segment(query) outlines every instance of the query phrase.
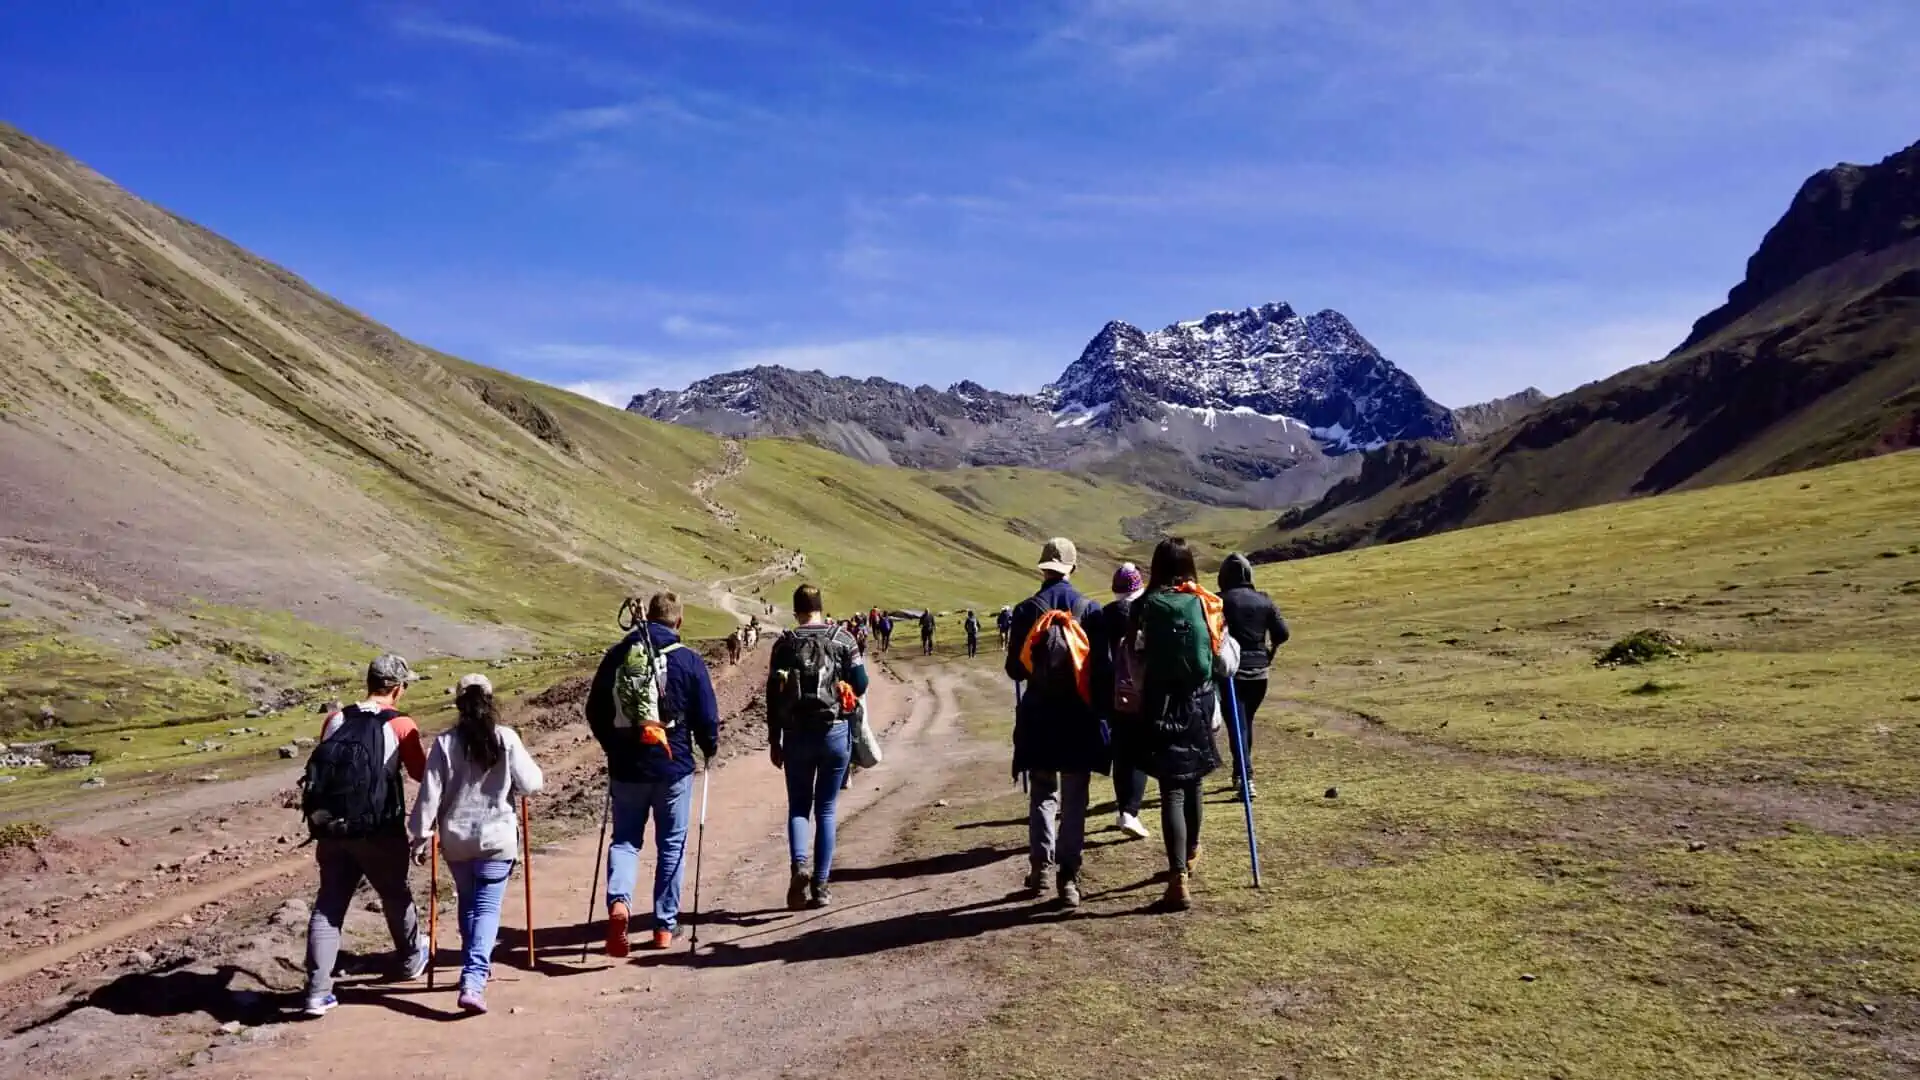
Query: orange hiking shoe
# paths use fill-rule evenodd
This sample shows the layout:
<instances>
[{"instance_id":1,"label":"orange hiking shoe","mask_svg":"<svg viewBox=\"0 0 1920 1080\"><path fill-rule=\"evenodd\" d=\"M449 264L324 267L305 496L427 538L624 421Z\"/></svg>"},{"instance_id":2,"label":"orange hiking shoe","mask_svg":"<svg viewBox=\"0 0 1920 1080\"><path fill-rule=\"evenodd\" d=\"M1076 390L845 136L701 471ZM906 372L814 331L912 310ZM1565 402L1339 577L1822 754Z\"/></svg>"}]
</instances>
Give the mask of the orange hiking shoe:
<instances>
[{"instance_id":1,"label":"orange hiking shoe","mask_svg":"<svg viewBox=\"0 0 1920 1080\"><path fill-rule=\"evenodd\" d=\"M630 912L627 902L617 901L610 908L608 921L606 949L608 955L616 959L628 957L630 951L629 938Z\"/></svg>"},{"instance_id":2,"label":"orange hiking shoe","mask_svg":"<svg viewBox=\"0 0 1920 1080\"><path fill-rule=\"evenodd\" d=\"M664 930L655 930L652 935L649 946L652 951L665 951L671 949L673 942L673 932Z\"/></svg>"}]
</instances>

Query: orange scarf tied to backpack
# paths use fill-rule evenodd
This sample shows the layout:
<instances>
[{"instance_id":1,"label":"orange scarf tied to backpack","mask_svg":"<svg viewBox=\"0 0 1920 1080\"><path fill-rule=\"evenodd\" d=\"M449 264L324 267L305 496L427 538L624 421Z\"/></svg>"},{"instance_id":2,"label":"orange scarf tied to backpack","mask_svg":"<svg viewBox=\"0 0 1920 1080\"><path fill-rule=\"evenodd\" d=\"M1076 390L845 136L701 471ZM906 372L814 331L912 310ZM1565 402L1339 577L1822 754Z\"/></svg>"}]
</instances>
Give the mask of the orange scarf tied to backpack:
<instances>
[{"instance_id":1,"label":"orange scarf tied to backpack","mask_svg":"<svg viewBox=\"0 0 1920 1080\"><path fill-rule=\"evenodd\" d=\"M1036 642L1043 641L1048 630L1056 625L1061 626L1066 636L1068 646L1073 655L1077 693L1085 703L1092 705L1091 672L1090 665L1091 643L1084 628L1071 612L1059 610L1049 610L1038 619L1023 644L1020 656L1021 662L1030 673L1033 669L1033 651Z\"/></svg>"},{"instance_id":2,"label":"orange scarf tied to backpack","mask_svg":"<svg viewBox=\"0 0 1920 1080\"><path fill-rule=\"evenodd\" d=\"M1172 591L1194 595L1200 600L1209 631L1213 653L1218 656L1221 651L1226 630L1223 599L1206 590L1195 581L1187 580L1174 585Z\"/></svg>"}]
</instances>

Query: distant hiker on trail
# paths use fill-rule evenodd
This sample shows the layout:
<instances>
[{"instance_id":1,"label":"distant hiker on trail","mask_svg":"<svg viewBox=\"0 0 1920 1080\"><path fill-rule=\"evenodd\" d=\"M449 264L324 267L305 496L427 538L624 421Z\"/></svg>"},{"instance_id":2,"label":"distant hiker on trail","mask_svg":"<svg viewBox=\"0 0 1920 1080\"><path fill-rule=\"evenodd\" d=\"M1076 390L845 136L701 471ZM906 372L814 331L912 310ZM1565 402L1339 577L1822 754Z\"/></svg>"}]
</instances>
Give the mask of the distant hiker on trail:
<instances>
[{"instance_id":1,"label":"distant hiker on trail","mask_svg":"<svg viewBox=\"0 0 1920 1080\"><path fill-rule=\"evenodd\" d=\"M1221 600L1199 587L1193 551L1184 539L1163 539L1154 552L1146 594L1133 605L1133 630L1143 671L1144 758L1146 771L1158 780L1162 801L1162 825L1169 866L1168 886L1161 903L1176 911L1191 907L1190 873L1201 857L1202 781L1221 763L1214 735L1219 713L1215 680L1233 674L1233 648L1226 632Z\"/></svg>"},{"instance_id":2,"label":"distant hiker on trail","mask_svg":"<svg viewBox=\"0 0 1920 1080\"><path fill-rule=\"evenodd\" d=\"M1219 572L1218 581L1227 627L1240 649L1240 666L1233 683L1240 712L1240 740L1228 739L1234 759L1235 786L1237 794L1243 774L1246 778L1246 798L1258 797L1253 778L1253 720L1268 691L1270 665L1278 649L1289 640L1290 632L1277 606L1268 595L1253 588L1253 566L1245 556L1235 552L1226 559ZM1244 769L1240 760L1243 745L1246 758Z\"/></svg>"},{"instance_id":3,"label":"distant hiker on trail","mask_svg":"<svg viewBox=\"0 0 1920 1080\"><path fill-rule=\"evenodd\" d=\"M1002 608L997 617L997 623L1000 641L1000 646L1003 650L1008 645L1013 621L1013 608L1009 605Z\"/></svg>"},{"instance_id":4,"label":"distant hiker on trail","mask_svg":"<svg viewBox=\"0 0 1920 1080\"><path fill-rule=\"evenodd\" d=\"M880 641L881 652L886 653L890 651L891 641L891 635L893 631L893 620L890 614L882 613L877 619L877 631Z\"/></svg>"},{"instance_id":5,"label":"distant hiker on trail","mask_svg":"<svg viewBox=\"0 0 1920 1080\"><path fill-rule=\"evenodd\" d=\"M616 958L628 956L632 893L637 883L639 853L649 820L653 819L657 857L652 892L652 949L670 949L678 924L686 838L691 815L695 745L709 762L718 751L718 709L710 675L699 653L680 642L684 605L673 592L660 592L646 601L646 621L606 653L593 681L586 708L588 722L607 759L613 833L607 856L607 953Z\"/></svg>"},{"instance_id":6,"label":"distant hiker on trail","mask_svg":"<svg viewBox=\"0 0 1920 1080\"><path fill-rule=\"evenodd\" d=\"M456 888L464 964L460 980L458 1007L468 1013L487 1013L484 992L491 973L491 957L499 931L501 903L516 862L522 858L516 808L520 798L540 792L545 784L542 773L513 729L498 724L491 683L484 675L468 674L459 681L456 695L457 725L434 741L408 826L416 864L429 859L431 837L436 835Z\"/></svg>"},{"instance_id":7,"label":"distant hiker on trail","mask_svg":"<svg viewBox=\"0 0 1920 1080\"><path fill-rule=\"evenodd\" d=\"M968 610L964 624L966 637L967 651L969 658L977 656L981 625L974 610Z\"/></svg>"},{"instance_id":8,"label":"distant hiker on trail","mask_svg":"<svg viewBox=\"0 0 1920 1080\"><path fill-rule=\"evenodd\" d=\"M1029 873L1024 884L1035 897L1045 894L1048 872L1057 868L1058 899L1063 906L1076 909L1082 901L1079 885L1091 775L1109 771L1110 757L1101 720L1106 648L1098 605L1080 595L1068 581L1078 559L1073 542L1058 537L1045 543L1038 566L1044 580L1041 589L1014 612L1012 641L1006 656L1005 671L1017 683L1027 684L1017 706L1013 736L1012 775L1030 774Z\"/></svg>"},{"instance_id":9,"label":"distant hiker on trail","mask_svg":"<svg viewBox=\"0 0 1920 1080\"><path fill-rule=\"evenodd\" d=\"M315 844L320 881L309 924L304 1015L317 1019L338 1006L332 990L344 919L362 880L369 882L383 906L396 956L397 974L406 979L418 978L430 960L408 881L409 855L402 771L419 782L427 764L417 725L397 708L408 686L418 678L403 658L388 653L372 661L366 674L367 698L330 716L308 761L302 784L302 811Z\"/></svg>"},{"instance_id":10,"label":"distant hiker on trail","mask_svg":"<svg viewBox=\"0 0 1920 1080\"><path fill-rule=\"evenodd\" d=\"M1132 607L1145 593L1145 582L1134 563L1125 563L1116 571L1111 584L1115 599L1103 609L1102 623L1108 632L1110 661L1114 675L1113 690L1107 715L1113 759L1113 786L1118 814L1115 827L1131 838L1146 840L1152 835L1139 818L1145 795L1147 777L1140 767L1143 756L1145 719L1140 710L1139 667L1133 660L1126 629L1132 625Z\"/></svg>"},{"instance_id":11,"label":"distant hiker on trail","mask_svg":"<svg viewBox=\"0 0 1920 1080\"><path fill-rule=\"evenodd\" d=\"M796 628L785 633L774 645L765 697L768 707L770 759L785 775L788 797L788 835L791 869L787 899L788 909L825 908L831 903L830 877L836 840L836 804L851 761L850 716L869 684L868 672L851 635L825 619L821 591L814 585L798 586L793 601Z\"/></svg>"},{"instance_id":12,"label":"distant hiker on trail","mask_svg":"<svg viewBox=\"0 0 1920 1080\"><path fill-rule=\"evenodd\" d=\"M934 654L934 645L936 624L934 614L930 608L922 612L920 620L920 628L923 651L923 655L930 656Z\"/></svg>"},{"instance_id":13,"label":"distant hiker on trail","mask_svg":"<svg viewBox=\"0 0 1920 1080\"><path fill-rule=\"evenodd\" d=\"M739 628L731 632L726 641L729 664L736 665L740 662L744 648L743 633Z\"/></svg>"}]
</instances>

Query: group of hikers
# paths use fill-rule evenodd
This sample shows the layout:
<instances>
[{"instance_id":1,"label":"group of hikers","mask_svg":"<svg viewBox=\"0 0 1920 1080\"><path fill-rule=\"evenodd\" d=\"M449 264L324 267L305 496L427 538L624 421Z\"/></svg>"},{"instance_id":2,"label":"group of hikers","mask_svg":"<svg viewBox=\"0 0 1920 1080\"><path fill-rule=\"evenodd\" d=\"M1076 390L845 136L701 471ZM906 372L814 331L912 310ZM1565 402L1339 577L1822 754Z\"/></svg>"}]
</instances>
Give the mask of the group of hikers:
<instances>
[{"instance_id":1,"label":"group of hikers","mask_svg":"<svg viewBox=\"0 0 1920 1080\"><path fill-rule=\"evenodd\" d=\"M1157 545L1145 579L1133 563L1121 564L1112 576L1113 599L1104 606L1082 595L1071 582L1079 559L1073 542L1057 537L1045 545L1038 565L1042 587L1010 613L1005 670L1017 686L1012 771L1029 789L1029 892L1044 896L1051 875L1061 904L1077 908L1092 776L1111 773L1120 831L1142 841L1151 835L1139 818L1149 776L1158 782L1168 868L1162 905L1181 911L1191 906L1190 873L1202 854L1203 780L1222 764L1216 734L1230 722L1237 794L1248 801L1256 797L1251 758L1251 723L1264 698L1273 654L1290 636L1275 602L1253 588L1252 563L1236 553L1226 560L1218 576L1219 594L1200 585L1194 550L1186 540L1171 537Z\"/></svg>"},{"instance_id":2,"label":"group of hikers","mask_svg":"<svg viewBox=\"0 0 1920 1080\"><path fill-rule=\"evenodd\" d=\"M1132 563L1117 568L1107 605L1086 599L1071 582L1079 559L1074 543L1059 537L1043 547L1035 596L999 614L1006 672L1017 684L1011 772L1029 784L1029 891L1043 897L1052 876L1061 904L1077 908L1092 776L1112 773L1119 830L1141 840L1151 835L1139 818L1148 776L1158 780L1168 864L1165 906L1190 907L1189 874L1201 855L1202 780L1220 766L1221 691L1229 681L1237 692L1236 779L1242 797L1252 799L1251 720L1263 700L1269 663L1289 632L1272 601L1252 588L1252 566L1236 554L1220 570L1218 595L1200 587L1192 547L1175 538L1158 545L1145 579ZM543 774L514 730L498 722L492 685L483 674L465 675L455 687L456 724L429 744L401 704L417 677L405 659L389 653L368 665L365 700L329 715L302 780L302 810L315 843L320 882L309 923L304 1012L317 1019L337 1007L334 985L344 919L363 880L379 895L395 950L396 975L417 979L432 961L409 884L410 866L444 858L454 884L463 957L456 1006L482 1014L507 882L522 858L526 824L515 809L544 786ZM673 592L622 605L623 638L605 653L589 688L585 718L606 759L608 786L604 811L606 952L615 958L630 955L642 844L651 821L655 856L645 948L670 949L678 935L697 753L709 763L719 751L720 714L707 662L680 638L685 608ZM820 589L804 584L793 593L794 626L774 642L765 689L769 761L783 774L787 796L788 908L829 907L838 803L862 735L869 674L855 630L828 619ZM877 610L864 617L886 643L892 618ZM405 807L403 775L419 784L411 812ZM923 645L931 652L933 613L921 615ZM968 612L969 652L977 650L978 619Z\"/></svg>"},{"instance_id":3,"label":"group of hikers","mask_svg":"<svg viewBox=\"0 0 1920 1080\"><path fill-rule=\"evenodd\" d=\"M379 896L395 949L395 975L418 979L432 960L409 885L409 866L424 864L438 851L454 882L463 958L456 1006L466 1013L486 1013L485 995L507 882L523 855L519 802L543 789L543 775L515 732L497 721L492 686L484 675L466 675L456 687L457 723L428 747L400 704L417 677L403 657L384 654L368 666L366 699L329 715L302 780L302 810L315 845L321 880L309 922L304 1013L318 1019L338 1006L334 985L344 919L363 880ZM642 840L652 822L655 853L647 947L668 950L678 934L696 750L709 763L718 752L720 716L711 676L703 657L681 640L684 606L670 591L622 607L645 614L601 660L584 711L607 762L608 788L604 819L606 948L611 957L629 956ZM775 644L767 682L769 757L784 776L788 798L789 908L830 905L837 804L853 755L852 723L870 683L864 659L852 633L827 619L820 589L804 584L794 593L794 624ZM403 774L420 785L410 814L405 807Z\"/></svg>"}]
</instances>

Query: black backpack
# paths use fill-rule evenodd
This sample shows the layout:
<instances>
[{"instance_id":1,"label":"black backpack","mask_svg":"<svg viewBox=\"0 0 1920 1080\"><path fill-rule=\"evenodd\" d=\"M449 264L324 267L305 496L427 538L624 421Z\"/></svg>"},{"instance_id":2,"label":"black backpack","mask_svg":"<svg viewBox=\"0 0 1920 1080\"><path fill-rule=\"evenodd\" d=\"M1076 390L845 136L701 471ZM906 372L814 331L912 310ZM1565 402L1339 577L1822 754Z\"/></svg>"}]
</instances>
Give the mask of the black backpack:
<instances>
[{"instance_id":1,"label":"black backpack","mask_svg":"<svg viewBox=\"0 0 1920 1080\"><path fill-rule=\"evenodd\" d=\"M367 711L355 706L344 711L340 728L317 744L308 761L302 784L302 810L312 839L361 839L393 831L404 819L403 791L395 771L386 764L386 730L389 721L401 714L393 710Z\"/></svg>"},{"instance_id":2,"label":"black backpack","mask_svg":"<svg viewBox=\"0 0 1920 1080\"><path fill-rule=\"evenodd\" d=\"M783 727L823 730L841 718L839 683L840 665L832 647L837 632L791 631L786 634L792 660L780 673Z\"/></svg>"},{"instance_id":3,"label":"black backpack","mask_svg":"<svg viewBox=\"0 0 1920 1080\"><path fill-rule=\"evenodd\" d=\"M1042 609L1027 643L1031 658L1031 679L1036 690L1047 700L1062 701L1079 696L1082 675L1091 660L1085 626L1086 621L1098 608L1090 602L1083 601L1067 607ZM1067 620L1052 620L1045 627L1040 624L1055 612L1065 615Z\"/></svg>"}]
</instances>

